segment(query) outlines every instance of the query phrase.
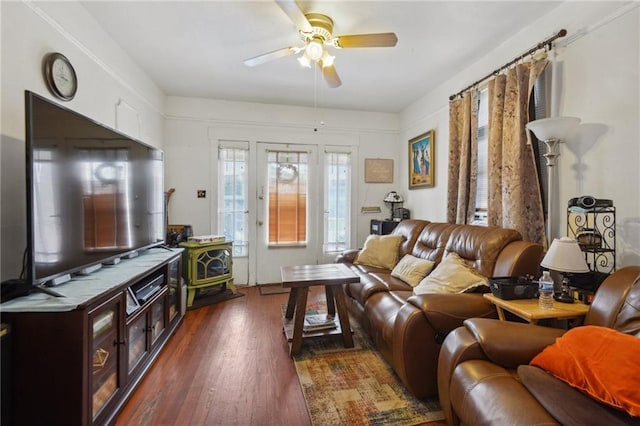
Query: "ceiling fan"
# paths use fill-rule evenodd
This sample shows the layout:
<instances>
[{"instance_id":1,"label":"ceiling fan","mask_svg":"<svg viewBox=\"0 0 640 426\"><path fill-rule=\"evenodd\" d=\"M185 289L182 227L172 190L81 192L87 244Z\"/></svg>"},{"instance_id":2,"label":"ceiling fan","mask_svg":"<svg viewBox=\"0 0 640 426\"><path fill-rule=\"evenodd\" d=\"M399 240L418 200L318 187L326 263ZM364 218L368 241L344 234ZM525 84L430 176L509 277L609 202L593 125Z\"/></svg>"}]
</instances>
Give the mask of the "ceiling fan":
<instances>
[{"instance_id":1,"label":"ceiling fan","mask_svg":"<svg viewBox=\"0 0 640 426\"><path fill-rule=\"evenodd\" d=\"M244 64L251 67L265 63L269 61L304 52L298 59L302 66L310 67L312 62L316 62L322 70L323 76L330 88L338 87L342 84L334 65L334 58L325 47L342 48L375 47L394 47L398 41L395 33L379 33L333 36L333 20L328 16L317 13L304 13L299 7L294 0L276 0L276 2L295 24L304 43L303 45L283 48L244 60Z\"/></svg>"}]
</instances>

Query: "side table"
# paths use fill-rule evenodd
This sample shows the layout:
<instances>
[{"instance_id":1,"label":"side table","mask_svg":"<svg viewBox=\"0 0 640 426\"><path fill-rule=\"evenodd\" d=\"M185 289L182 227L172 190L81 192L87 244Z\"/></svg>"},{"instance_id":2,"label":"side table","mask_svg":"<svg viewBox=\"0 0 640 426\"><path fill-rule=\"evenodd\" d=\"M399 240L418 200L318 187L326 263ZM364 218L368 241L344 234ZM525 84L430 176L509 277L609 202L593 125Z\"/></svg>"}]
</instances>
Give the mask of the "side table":
<instances>
[{"instance_id":1,"label":"side table","mask_svg":"<svg viewBox=\"0 0 640 426\"><path fill-rule=\"evenodd\" d=\"M539 307L537 298L529 299L504 300L490 293L486 293L482 295L496 306L500 321L505 321L504 310L505 310L523 319L532 324L536 324L539 320L546 319L569 320L582 320L589 310L589 306L579 302L572 303L562 303L554 300L553 309L543 309Z\"/></svg>"}]
</instances>

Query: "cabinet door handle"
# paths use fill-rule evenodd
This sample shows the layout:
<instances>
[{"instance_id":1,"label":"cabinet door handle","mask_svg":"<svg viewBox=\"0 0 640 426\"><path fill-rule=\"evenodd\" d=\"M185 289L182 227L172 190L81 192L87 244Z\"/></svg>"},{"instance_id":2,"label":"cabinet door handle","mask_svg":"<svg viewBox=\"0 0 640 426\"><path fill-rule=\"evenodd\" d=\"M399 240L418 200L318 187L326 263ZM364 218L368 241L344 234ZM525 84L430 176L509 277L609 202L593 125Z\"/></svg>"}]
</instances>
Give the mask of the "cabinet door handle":
<instances>
[{"instance_id":1,"label":"cabinet door handle","mask_svg":"<svg viewBox=\"0 0 640 426\"><path fill-rule=\"evenodd\" d=\"M124 345L125 343L125 342L123 339L122 341L114 340L113 345L115 346L120 345Z\"/></svg>"}]
</instances>

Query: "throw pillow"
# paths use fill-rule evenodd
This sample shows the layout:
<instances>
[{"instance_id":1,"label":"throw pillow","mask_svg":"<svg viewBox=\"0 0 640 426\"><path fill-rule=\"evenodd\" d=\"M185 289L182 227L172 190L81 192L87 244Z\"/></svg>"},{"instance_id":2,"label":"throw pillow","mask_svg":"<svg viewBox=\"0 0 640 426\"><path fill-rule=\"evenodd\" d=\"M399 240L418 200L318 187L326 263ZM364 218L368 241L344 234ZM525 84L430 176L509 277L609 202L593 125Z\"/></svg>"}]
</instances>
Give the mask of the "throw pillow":
<instances>
[{"instance_id":1,"label":"throw pillow","mask_svg":"<svg viewBox=\"0 0 640 426\"><path fill-rule=\"evenodd\" d=\"M399 247L403 240L403 236L399 235L369 235L366 240L363 248L354 263L391 270L393 269L397 262Z\"/></svg>"},{"instance_id":2,"label":"throw pillow","mask_svg":"<svg viewBox=\"0 0 640 426\"><path fill-rule=\"evenodd\" d=\"M433 269L435 263L429 260L418 258L409 254L407 254L401 259L393 269L391 273L391 276L395 277L414 287Z\"/></svg>"},{"instance_id":3,"label":"throw pillow","mask_svg":"<svg viewBox=\"0 0 640 426\"><path fill-rule=\"evenodd\" d=\"M463 293L480 286L488 286L488 279L472 268L466 265L461 257L456 253L452 252L447 255L437 267L416 286L413 290L414 294L441 293Z\"/></svg>"},{"instance_id":4,"label":"throw pillow","mask_svg":"<svg viewBox=\"0 0 640 426\"><path fill-rule=\"evenodd\" d=\"M640 338L625 334L606 327L592 326L581 326L570 330L533 358L530 364L542 368L564 382L603 403L625 411L633 416L640 416Z\"/></svg>"}]
</instances>

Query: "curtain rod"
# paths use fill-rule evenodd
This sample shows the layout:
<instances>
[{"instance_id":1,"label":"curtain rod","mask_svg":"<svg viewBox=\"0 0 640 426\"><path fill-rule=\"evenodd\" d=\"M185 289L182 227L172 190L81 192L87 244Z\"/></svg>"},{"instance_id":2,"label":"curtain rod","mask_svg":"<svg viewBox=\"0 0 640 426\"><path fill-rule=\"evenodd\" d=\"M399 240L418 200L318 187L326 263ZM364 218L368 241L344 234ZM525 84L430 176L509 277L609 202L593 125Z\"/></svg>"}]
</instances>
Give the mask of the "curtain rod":
<instances>
[{"instance_id":1,"label":"curtain rod","mask_svg":"<svg viewBox=\"0 0 640 426\"><path fill-rule=\"evenodd\" d=\"M566 36L567 32L565 29L561 29L558 33L542 41L535 46L519 56L490 73L483 77L457 93L450 96L449 99L452 100L461 95L473 87L493 76L498 74L502 71L521 60L527 56L547 46L551 50L552 46L552 42L559 38Z\"/></svg>"}]
</instances>

